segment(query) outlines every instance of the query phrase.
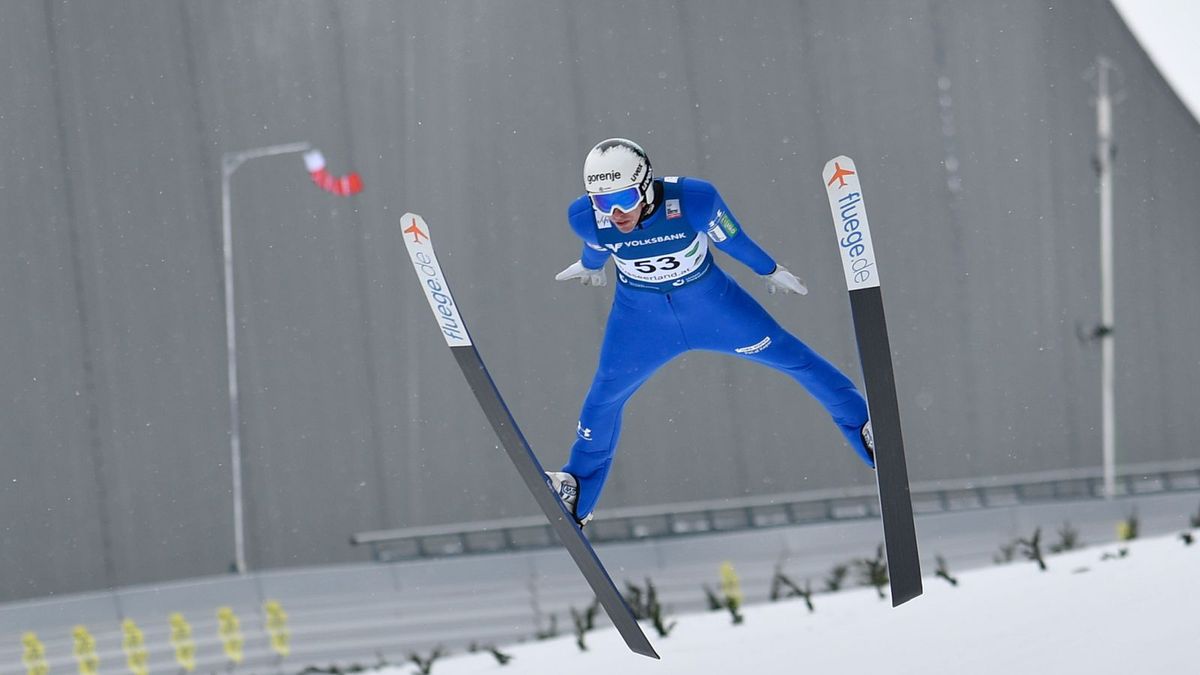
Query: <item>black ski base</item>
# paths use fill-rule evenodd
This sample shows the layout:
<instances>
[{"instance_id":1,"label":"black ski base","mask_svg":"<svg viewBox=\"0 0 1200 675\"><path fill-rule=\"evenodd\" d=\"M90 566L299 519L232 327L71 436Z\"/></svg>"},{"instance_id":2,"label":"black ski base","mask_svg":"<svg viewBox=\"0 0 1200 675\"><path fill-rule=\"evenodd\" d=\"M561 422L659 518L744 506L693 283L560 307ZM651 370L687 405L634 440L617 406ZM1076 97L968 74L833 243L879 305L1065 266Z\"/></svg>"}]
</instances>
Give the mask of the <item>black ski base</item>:
<instances>
[{"instance_id":1,"label":"black ski base","mask_svg":"<svg viewBox=\"0 0 1200 675\"><path fill-rule=\"evenodd\" d=\"M881 292L879 286L851 291L849 295L874 436L877 477L893 606L897 606L922 594L923 590L919 556L901 428L893 367Z\"/></svg>"}]
</instances>

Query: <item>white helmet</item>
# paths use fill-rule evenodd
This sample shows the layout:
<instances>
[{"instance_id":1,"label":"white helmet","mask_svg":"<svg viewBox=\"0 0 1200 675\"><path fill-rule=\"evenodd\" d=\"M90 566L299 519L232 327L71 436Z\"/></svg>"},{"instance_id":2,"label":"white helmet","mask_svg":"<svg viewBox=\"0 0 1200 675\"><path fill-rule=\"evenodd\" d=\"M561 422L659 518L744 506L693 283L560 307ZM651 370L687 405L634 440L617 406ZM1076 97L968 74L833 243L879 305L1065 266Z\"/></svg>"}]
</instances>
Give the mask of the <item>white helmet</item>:
<instances>
[{"instance_id":1,"label":"white helmet","mask_svg":"<svg viewBox=\"0 0 1200 675\"><path fill-rule=\"evenodd\" d=\"M597 211L610 215L618 208L629 213L640 202L648 207L653 201L652 181L653 177L651 164L644 150L634 142L620 138L611 138L598 143L586 156L584 169L585 187Z\"/></svg>"}]
</instances>

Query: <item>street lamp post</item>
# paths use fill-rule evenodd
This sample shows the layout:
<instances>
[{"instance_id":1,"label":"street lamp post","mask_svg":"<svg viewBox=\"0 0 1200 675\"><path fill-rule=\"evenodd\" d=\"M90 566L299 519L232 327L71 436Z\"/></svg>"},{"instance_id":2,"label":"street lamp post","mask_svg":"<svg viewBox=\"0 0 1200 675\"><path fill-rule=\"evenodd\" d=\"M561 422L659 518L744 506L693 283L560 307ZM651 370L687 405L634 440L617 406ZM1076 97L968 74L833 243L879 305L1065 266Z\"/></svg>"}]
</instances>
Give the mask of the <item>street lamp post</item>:
<instances>
[{"instance_id":1,"label":"street lamp post","mask_svg":"<svg viewBox=\"0 0 1200 675\"><path fill-rule=\"evenodd\" d=\"M232 483L235 543L235 570L240 575L247 571L245 548L240 421L234 292L230 183L233 173L244 163L255 158L302 152L312 149L311 144L306 142L286 144L255 148L238 152L225 153L222 158L222 234L224 265L224 287L229 406L230 414L230 452L232 471Z\"/></svg>"},{"instance_id":2,"label":"street lamp post","mask_svg":"<svg viewBox=\"0 0 1200 675\"><path fill-rule=\"evenodd\" d=\"M1114 69L1113 63L1104 57L1098 57L1095 67L1096 86L1097 136L1096 166L1099 180L1101 304L1101 320L1094 336L1101 341L1102 361L1101 387L1102 419L1102 451L1104 478L1104 494L1107 499L1115 497L1115 466L1116 444L1115 413L1115 350L1113 330L1114 325L1113 252L1113 144L1112 111L1114 97L1111 91L1110 76Z\"/></svg>"}]
</instances>

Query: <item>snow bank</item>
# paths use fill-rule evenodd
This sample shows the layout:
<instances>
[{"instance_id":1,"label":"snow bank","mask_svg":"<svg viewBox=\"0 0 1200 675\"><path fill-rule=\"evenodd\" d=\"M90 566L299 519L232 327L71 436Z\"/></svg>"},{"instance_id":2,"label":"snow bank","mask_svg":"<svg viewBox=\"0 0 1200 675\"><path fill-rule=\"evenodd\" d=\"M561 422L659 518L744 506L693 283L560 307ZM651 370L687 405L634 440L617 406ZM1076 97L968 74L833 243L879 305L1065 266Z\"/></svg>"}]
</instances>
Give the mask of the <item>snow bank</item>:
<instances>
[{"instance_id":1,"label":"snow bank","mask_svg":"<svg viewBox=\"0 0 1200 675\"><path fill-rule=\"evenodd\" d=\"M572 675L744 673L759 675L847 673L1007 675L1016 672L1045 673L1200 673L1200 543L1186 547L1178 535L1123 544L1129 555L1102 561L1102 555L1116 556L1118 545L1085 549L1047 557L1048 571L1040 573L1035 563L1022 561L963 573L956 588L938 577L925 578L926 595L894 610L867 587L814 597L815 613L810 614L802 600L790 600L744 608L745 623L734 627L727 612L682 615L670 637L660 638L643 622L663 661L655 661L631 654L611 628L587 634L588 652L580 652L572 636L502 648L513 660L503 667L487 652L448 657L433 664L433 675L568 673ZM380 675L405 675L417 671L412 665L384 669Z\"/></svg>"}]
</instances>

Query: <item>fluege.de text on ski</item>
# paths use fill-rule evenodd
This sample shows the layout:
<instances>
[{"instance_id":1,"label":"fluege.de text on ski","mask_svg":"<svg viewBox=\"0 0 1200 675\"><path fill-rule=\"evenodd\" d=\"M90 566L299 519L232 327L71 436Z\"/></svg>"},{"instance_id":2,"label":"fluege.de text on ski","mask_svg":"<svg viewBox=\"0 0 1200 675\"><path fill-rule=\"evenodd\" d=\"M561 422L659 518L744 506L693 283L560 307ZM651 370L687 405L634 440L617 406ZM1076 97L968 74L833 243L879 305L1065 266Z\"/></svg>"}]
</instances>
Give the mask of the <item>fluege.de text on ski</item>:
<instances>
[{"instance_id":1,"label":"fluege.de text on ski","mask_svg":"<svg viewBox=\"0 0 1200 675\"><path fill-rule=\"evenodd\" d=\"M840 244L850 260L850 268L854 273L853 279L856 284L864 285L871 281L874 266L873 253L863 241L863 234L859 231L860 223L856 206L861 202L861 195L857 192L852 192L839 197L841 225L842 230L848 234L839 239Z\"/></svg>"}]
</instances>

